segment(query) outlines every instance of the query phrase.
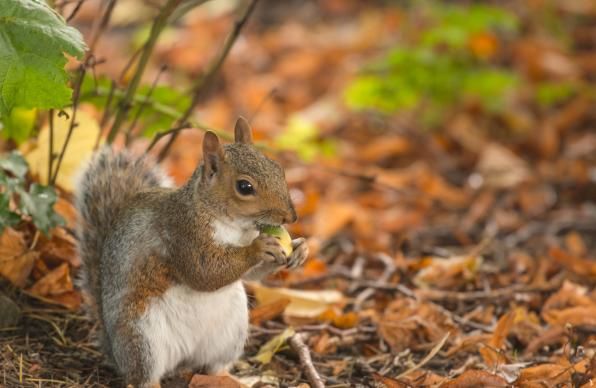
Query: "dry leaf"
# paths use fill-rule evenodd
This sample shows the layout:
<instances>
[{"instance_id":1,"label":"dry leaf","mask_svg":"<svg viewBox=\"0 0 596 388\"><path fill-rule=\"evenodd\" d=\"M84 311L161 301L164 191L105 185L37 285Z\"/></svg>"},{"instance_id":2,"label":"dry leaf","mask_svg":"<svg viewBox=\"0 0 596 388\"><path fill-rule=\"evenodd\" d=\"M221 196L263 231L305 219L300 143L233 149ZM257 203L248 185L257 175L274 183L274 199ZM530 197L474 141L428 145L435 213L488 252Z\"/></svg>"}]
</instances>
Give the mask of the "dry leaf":
<instances>
[{"instance_id":1,"label":"dry leaf","mask_svg":"<svg viewBox=\"0 0 596 388\"><path fill-rule=\"evenodd\" d=\"M453 288L468 282L474 278L482 262L482 257L473 255L469 256L455 256L447 259L441 258L428 258L422 263L425 267L417 273L413 280L414 284L422 288L427 288L431 286L444 289Z\"/></svg>"},{"instance_id":2,"label":"dry leaf","mask_svg":"<svg viewBox=\"0 0 596 388\"><path fill-rule=\"evenodd\" d=\"M64 263L53 270L34 284L28 291L35 295L46 297L53 295L59 295L73 290L73 286L70 274L68 263Z\"/></svg>"},{"instance_id":3,"label":"dry leaf","mask_svg":"<svg viewBox=\"0 0 596 388\"><path fill-rule=\"evenodd\" d=\"M410 386L406 384L394 379L384 376L381 375L376 372L372 374L374 380L378 383L383 387L388 388L406 388Z\"/></svg>"},{"instance_id":4,"label":"dry leaf","mask_svg":"<svg viewBox=\"0 0 596 388\"><path fill-rule=\"evenodd\" d=\"M339 304L344 301L344 297L340 292L333 290L320 290L316 291L296 290L285 288L272 288L266 287L258 283L249 283L259 304L271 303L280 299L289 299L290 303L286 308L284 312L284 316L299 318L316 318L331 306Z\"/></svg>"},{"instance_id":5,"label":"dry leaf","mask_svg":"<svg viewBox=\"0 0 596 388\"><path fill-rule=\"evenodd\" d=\"M259 325L261 323L275 318L282 314L291 301L289 298L282 298L268 303L262 304L250 310L250 323L255 325Z\"/></svg>"},{"instance_id":6,"label":"dry leaf","mask_svg":"<svg viewBox=\"0 0 596 388\"><path fill-rule=\"evenodd\" d=\"M492 188L509 188L518 184L528 179L530 175L526 162L520 158L508 149L495 143L490 143L483 151L477 166L477 170L484 179L484 183Z\"/></svg>"},{"instance_id":7,"label":"dry leaf","mask_svg":"<svg viewBox=\"0 0 596 388\"><path fill-rule=\"evenodd\" d=\"M35 262L39 257L39 252L31 251L14 258L0 262L0 275L8 279L13 284L18 287L23 288L26 284Z\"/></svg>"},{"instance_id":8,"label":"dry leaf","mask_svg":"<svg viewBox=\"0 0 596 388\"><path fill-rule=\"evenodd\" d=\"M513 326L515 317L515 310L513 310L501 317L498 321L492 336L488 342L486 347L484 347L479 350L486 364L491 367L494 367L500 364L506 363L507 361L503 355L499 353L504 344L506 338Z\"/></svg>"},{"instance_id":9,"label":"dry leaf","mask_svg":"<svg viewBox=\"0 0 596 388\"><path fill-rule=\"evenodd\" d=\"M22 255L25 251L27 247L24 240L23 234L11 228L5 228L0 236L0 263L18 256Z\"/></svg>"},{"instance_id":10,"label":"dry leaf","mask_svg":"<svg viewBox=\"0 0 596 388\"><path fill-rule=\"evenodd\" d=\"M505 379L501 377L485 371L477 370L468 370L455 379L441 385L440 388L466 388L489 387L508 387L509 385Z\"/></svg>"},{"instance_id":11,"label":"dry leaf","mask_svg":"<svg viewBox=\"0 0 596 388\"><path fill-rule=\"evenodd\" d=\"M554 259L560 264L571 271L581 276L596 278L596 260L576 256L568 253L557 247L552 247L549 251L549 255Z\"/></svg>"},{"instance_id":12,"label":"dry leaf","mask_svg":"<svg viewBox=\"0 0 596 388\"><path fill-rule=\"evenodd\" d=\"M80 267L81 263L76 247L76 239L63 228L58 227L52 230L51 240L44 238L40 241L38 248L41 251L42 257L50 266L59 264L63 262L67 262L74 268Z\"/></svg>"},{"instance_id":13,"label":"dry leaf","mask_svg":"<svg viewBox=\"0 0 596 388\"><path fill-rule=\"evenodd\" d=\"M567 366L556 364L543 364L526 368L522 370L518 379L515 383L516 387L525 388L544 387L546 386L551 387L570 382L573 369Z\"/></svg>"},{"instance_id":14,"label":"dry leaf","mask_svg":"<svg viewBox=\"0 0 596 388\"><path fill-rule=\"evenodd\" d=\"M261 363L262 364L266 364L270 363L273 357L285 344L287 340L295 334L295 330L289 326L281 333L277 335L270 340L261 347L257 355L251 358Z\"/></svg>"},{"instance_id":15,"label":"dry leaf","mask_svg":"<svg viewBox=\"0 0 596 388\"><path fill-rule=\"evenodd\" d=\"M188 388L242 388L242 385L230 377L226 376L221 376L201 375L195 374L189 383Z\"/></svg>"},{"instance_id":16,"label":"dry leaf","mask_svg":"<svg viewBox=\"0 0 596 388\"><path fill-rule=\"evenodd\" d=\"M332 203L319 204L319 210L315 215L313 230L313 235L323 239L325 239L333 236L352 221L355 215L359 210L358 206L353 203L332 202Z\"/></svg>"}]
</instances>

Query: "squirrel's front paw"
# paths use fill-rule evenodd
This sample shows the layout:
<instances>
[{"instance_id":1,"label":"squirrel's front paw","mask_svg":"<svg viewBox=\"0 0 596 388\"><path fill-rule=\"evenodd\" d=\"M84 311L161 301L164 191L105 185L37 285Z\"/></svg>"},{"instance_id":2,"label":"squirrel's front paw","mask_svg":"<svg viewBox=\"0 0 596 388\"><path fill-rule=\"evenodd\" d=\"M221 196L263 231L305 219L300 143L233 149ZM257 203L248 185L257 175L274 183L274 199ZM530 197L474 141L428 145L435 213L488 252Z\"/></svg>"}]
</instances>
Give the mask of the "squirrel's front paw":
<instances>
[{"instance_id":1,"label":"squirrel's front paw","mask_svg":"<svg viewBox=\"0 0 596 388\"><path fill-rule=\"evenodd\" d=\"M287 264L287 268L296 268L303 265L306 260L308 256L309 250L308 252L308 247L304 238L297 238L292 241L293 250L288 259Z\"/></svg>"},{"instance_id":2,"label":"squirrel's front paw","mask_svg":"<svg viewBox=\"0 0 596 388\"><path fill-rule=\"evenodd\" d=\"M279 265L287 265L288 259L285 255L284 251L277 238L263 234L260 234L253 242L256 253L256 258L260 261L267 263L275 263Z\"/></svg>"}]
</instances>

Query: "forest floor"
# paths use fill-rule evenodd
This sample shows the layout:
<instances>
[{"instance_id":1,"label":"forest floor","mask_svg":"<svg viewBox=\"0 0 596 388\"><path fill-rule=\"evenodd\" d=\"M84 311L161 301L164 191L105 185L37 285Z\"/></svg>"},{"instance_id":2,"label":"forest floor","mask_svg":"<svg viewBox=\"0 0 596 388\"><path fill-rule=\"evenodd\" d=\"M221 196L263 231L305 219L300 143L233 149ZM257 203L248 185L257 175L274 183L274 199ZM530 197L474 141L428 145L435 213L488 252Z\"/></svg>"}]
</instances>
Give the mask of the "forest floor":
<instances>
[{"instance_id":1,"label":"forest floor","mask_svg":"<svg viewBox=\"0 0 596 388\"><path fill-rule=\"evenodd\" d=\"M564 39L543 26L542 2L513 2L523 26L513 40L496 43L489 37L479 42L497 62L526 80L500 113L488 112L469 100L453 105L433 129L420 125L421 111L399 115L350 110L345 103L344 89L365 65L392 46L411 14L387 2L331 1L313 2L265 2L256 11L198 112L202 122L228 131L239 114L250 118L257 140L268 142L272 156L283 163L300 221L287 227L293 237L306 236L311 254L303 268L274 275L261 283L247 284L251 306L251 335L242 358L229 373L244 385L256 387L312 384L297 347L286 340L299 333L325 386L432 387L592 387L596 377L596 35L596 9L587 1L548 1L564 32ZM0 237L0 272L19 286L3 281L1 290L21 308L19 323L0 329L0 386L119 386L122 382L92 342L96 324L85 317L75 281L80 264L75 248L72 193L65 189L56 208L68 224L37 240L30 225L6 230ZM160 81L179 86L196 75L218 48L234 18L229 11L212 16L197 12L163 36L145 82L151 84L163 64L177 72L165 72ZM117 27L99 42L95 56L105 59L96 72L116 79L129 56L135 1L126 1L132 9L121 11ZM179 185L189 177L200 158L202 131L184 130L163 163ZM532 85L544 79L574 82L574 91L544 106L534 100ZM90 0L73 21L85 34L96 13ZM239 386L227 377L195 378L193 386ZM101 117L98 107L88 104L82 107L92 117ZM131 148L144 148L151 139L137 139Z\"/></svg>"}]
</instances>

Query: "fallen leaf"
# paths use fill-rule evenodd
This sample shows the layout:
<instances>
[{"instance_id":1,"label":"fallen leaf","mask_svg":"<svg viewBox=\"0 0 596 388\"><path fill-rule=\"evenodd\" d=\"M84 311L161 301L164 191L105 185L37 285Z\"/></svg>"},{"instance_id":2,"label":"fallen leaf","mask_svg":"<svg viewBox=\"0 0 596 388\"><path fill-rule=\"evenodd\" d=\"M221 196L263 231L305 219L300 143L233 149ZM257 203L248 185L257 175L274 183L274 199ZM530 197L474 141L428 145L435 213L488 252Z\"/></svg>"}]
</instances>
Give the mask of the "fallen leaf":
<instances>
[{"instance_id":1,"label":"fallen leaf","mask_svg":"<svg viewBox=\"0 0 596 388\"><path fill-rule=\"evenodd\" d=\"M544 386L552 387L570 382L572 378L573 369L568 366L549 363L551 364L542 364L526 368L522 370L518 379L515 383L515 387L523 388L546 387Z\"/></svg>"},{"instance_id":2,"label":"fallen leaf","mask_svg":"<svg viewBox=\"0 0 596 388\"><path fill-rule=\"evenodd\" d=\"M274 355L285 345L287 340L295 334L295 330L291 327L288 327L281 333L277 335L270 340L262 346L256 356L252 357L251 359L259 362L262 364L266 364L270 363Z\"/></svg>"},{"instance_id":3,"label":"fallen leaf","mask_svg":"<svg viewBox=\"0 0 596 388\"><path fill-rule=\"evenodd\" d=\"M284 316L299 318L316 318L331 306L339 304L344 301L344 297L340 292L333 290L320 290L316 291L302 290L297 290L285 288L272 288L264 286L258 283L249 283L259 304L271 303L280 299L289 299L290 301L284 312Z\"/></svg>"},{"instance_id":4,"label":"fallen leaf","mask_svg":"<svg viewBox=\"0 0 596 388\"><path fill-rule=\"evenodd\" d=\"M52 230L51 239L44 238L39 242L38 248L41 253L43 259L51 266L52 264L57 265L63 262L67 262L74 268L80 267L81 263L77 250L75 238L71 235L63 228L57 227Z\"/></svg>"},{"instance_id":5,"label":"fallen leaf","mask_svg":"<svg viewBox=\"0 0 596 388\"><path fill-rule=\"evenodd\" d=\"M477 272L482 262L482 257L475 255L468 255L466 256L454 256L446 259L433 257L425 259L422 265L425 267L419 271L413 279L414 284L421 288L427 288L431 286L444 289L456 287L466 283L475 278Z\"/></svg>"},{"instance_id":6,"label":"fallen leaf","mask_svg":"<svg viewBox=\"0 0 596 388\"><path fill-rule=\"evenodd\" d=\"M440 386L442 388L465 388L488 387L508 387L509 385L505 379L501 377L485 371L477 370L467 370L455 379L445 383Z\"/></svg>"},{"instance_id":7,"label":"fallen leaf","mask_svg":"<svg viewBox=\"0 0 596 388\"><path fill-rule=\"evenodd\" d=\"M35 262L39 257L39 252L31 251L14 258L0 262L0 274L9 280L13 284L22 289L26 284Z\"/></svg>"},{"instance_id":8,"label":"fallen leaf","mask_svg":"<svg viewBox=\"0 0 596 388\"><path fill-rule=\"evenodd\" d=\"M542 313L542 315L545 321L552 325L565 325L569 324L577 326L578 325L591 325L596 326L596 304L586 306L579 306L558 310L552 309Z\"/></svg>"},{"instance_id":9,"label":"fallen leaf","mask_svg":"<svg viewBox=\"0 0 596 388\"><path fill-rule=\"evenodd\" d=\"M479 350L486 364L491 367L495 367L500 364L506 363L507 361L503 355L499 352L503 346L506 338L513 326L515 317L515 310L514 310L502 316L499 320L491 337L486 346Z\"/></svg>"},{"instance_id":10,"label":"fallen leaf","mask_svg":"<svg viewBox=\"0 0 596 388\"><path fill-rule=\"evenodd\" d=\"M53 270L34 284L28 291L35 295L46 297L53 295L58 295L73 290L73 284L70 275L69 267L67 263L64 263Z\"/></svg>"},{"instance_id":11,"label":"fallen leaf","mask_svg":"<svg viewBox=\"0 0 596 388\"><path fill-rule=\"evenodd\" d=\"M382 386L388 388L406 388L410 386L397 380L396 380L389 377L383 376L375 372L375 373L372 374L374 380Z\"/></svg>"},{"instance_id":12,"label":"fallen leaf","mask_svg":"<svg viewBox=\"0 0 596 388\"><path fill-rule=\"evenodd\" d=\"M66 191L73 192L75 183L74 178L83 164L92 154L101 129L93 117L83 109L78 109L76 115L76 125L73 130L55 183ZM50 131L47 123L40 131L35 143L35 147L31 149L31 145L26 143L22 149L30 148L28 152L23 152L29 165L30 171L33 175L37 176L42 184L48 184L48 162ZM62 149L68 134L72 117L72 109L64 109L69 118L56 112L54 117L53 150L58 153ZM57 161L53 165L56 169Z\"/></svg>"},{"instance_id":13,"label":"fallen leaf","mask_svg":"<svg viewBox=\"0 0 596 388\"><path fill-rule=\"evenodd\" d=\"M291 301L289 298L281 298L271 302L262 304L250 310L250 324L258 325L265 321L267 321L275 318L282 314Z\"/></svg>"},{"instance_id":14,"label":"fallen leaf","mask_svg":"<svg viewBox=\"0 0 596 388\"><path fill-rule=\"evenodd\" d=\"M4 261L23 254L27 248L24 239L23 234L11 228L5 228L0 236L0 263Z\"/></svg>"},{"instance_id":15,"label":"fallen leaf","mask_svg":"<svg viewBox=\"0 0 596 388\"><path fill-rule=\"evenodd\" d=\"M195 374L189 383L188 388L242 388L242 385L230 377L226 376L221 376L201 375Z\"/></svg>"},{"instance_id":16,"label":"fallen leaf","mask_svg":"<svg viewBox=\"0 0 596 388\"><path fill-rule=\"evenodd\" d=\"M357 154L357 157L364 162L376 162L390 157L394 157L409 152L411 148L411 144L407 138L399 136L393 136L391 137L380 137L365 145L361 148Z\"/></svg>"},{"instance_id":17,"label":"fallen leaf","mask_svg":"<svg viewBox=\"0 0 596 388\"><path fill-rule=\"evenodd\" d=\"M318 317L319 320L324 321L330 322L332 325L341 329L347 329L355 327L358 324L359 320L358 314L352 311L347 313L343 313L338 309L329 308Z\"/></svg>"},{"instance_id":18,"label":"fallen leaf","mask_svg":"<svg viewBox=\"0 0 596 388\"><path fill-rule=\"evenodd\" d=\"M558 247L552 247L549 251L549 255L556 261L563 266L578 275L592 278L596 278L596 260L591 259L577 256L570 254L564 251Z\"/></svg>"},{"instance_id":19,"label":"fallen leaf","mask_svg":"<svg viewBox=\"0 0 596 388\"><path fill-rule=\"evenodd\" d=\"M66 222L66 226L71 229L74 229L76 226L77 213L75 208L72 203L61 197L60 196L54 206L54 209L56 213L63 217Z\"/></svg>"},{"instance_id":20,"label":"fallen leaf","mask_svg":"<svg viewBox=\"0 0 596 388\"><path fill-rule=\"evenodd\" d=\"M477 167L478 172L482 177L485 184L493 188L509 188L518 184L528 179L530 175L528 167L525 161L503 146L494 143L490 143L482 152Z\"/></svg>"},{"instance_id":21,"label":"fallen leaf","mask_svg":"<svg viewBox=\"0 0 596 388\"><path fill-rule=\"evenodd\" d=\"M331 202L333 203L319 204L319 210L315 215L313 229L313 235L323 239L330 238L352 221L359 209L354 203Z\"/></svg>"}]
</instances>

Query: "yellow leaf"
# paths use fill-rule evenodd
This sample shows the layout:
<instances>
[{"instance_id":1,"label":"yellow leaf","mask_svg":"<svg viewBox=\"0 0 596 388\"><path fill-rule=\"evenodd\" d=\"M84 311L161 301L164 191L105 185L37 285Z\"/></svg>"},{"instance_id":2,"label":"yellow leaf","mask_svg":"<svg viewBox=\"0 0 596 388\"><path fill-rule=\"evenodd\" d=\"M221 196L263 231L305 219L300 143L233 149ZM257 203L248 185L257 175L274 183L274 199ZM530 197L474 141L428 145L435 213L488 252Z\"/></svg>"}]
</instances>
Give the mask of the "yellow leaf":
<instances>
[{"instance_id":1,"label":"yellow leaf","mask_svg":"<svg viewBox=\"0 0 596 388\"><path fill-rule=\"evenodd\" d=\"M251 287L259 304L269 303L281 299L286 298L291 301L284 311L284 315L297 318L316 318L330 307L342 302L344 298L340 292L333 290L322 290L318 291L300 290L296 290L285 288L272 288L266 287L258 283L251 283Z\"/></svg>"},{"instance_id":2,"label":"yellow leaf","mask_svg":"<svg viewBox=\"0 0 596 388\"><path fill-rule=\"evenodd\" d=\"M263 364L268 364L276 353L280 350L287 340L295 334L295 330L291 327L288 327L281 333L274 337L262 346L257 355L252 358L253 360L258 361Z\"/></svg>"},{"instance_id":3,"label":"yellow leaf","mask_svg":"<svg viewBox=\"0 0 596 388\"><path fill-rule=\"evenodd\" d=\"M76 114L76 125L73 130L57 177L56 184L66 191L72 192L74 188L74 177L84 161L90 157L93 152L96 140L100 132L99 126L93 117L83 110L79 109ZM31 173L39 177L41 183L48 184L48 161L50 132L48 123L40 131L35 147L31 147L31 144L25 143L21 148L29 165ZM66 108L68 118L64 115L59 116L57 112L54 116L53 153L59 155L65 142L70 126L72 115L72 110ZM57 159L53 162L53 168L56 169Z\"/></svg>"}]
</instances>

